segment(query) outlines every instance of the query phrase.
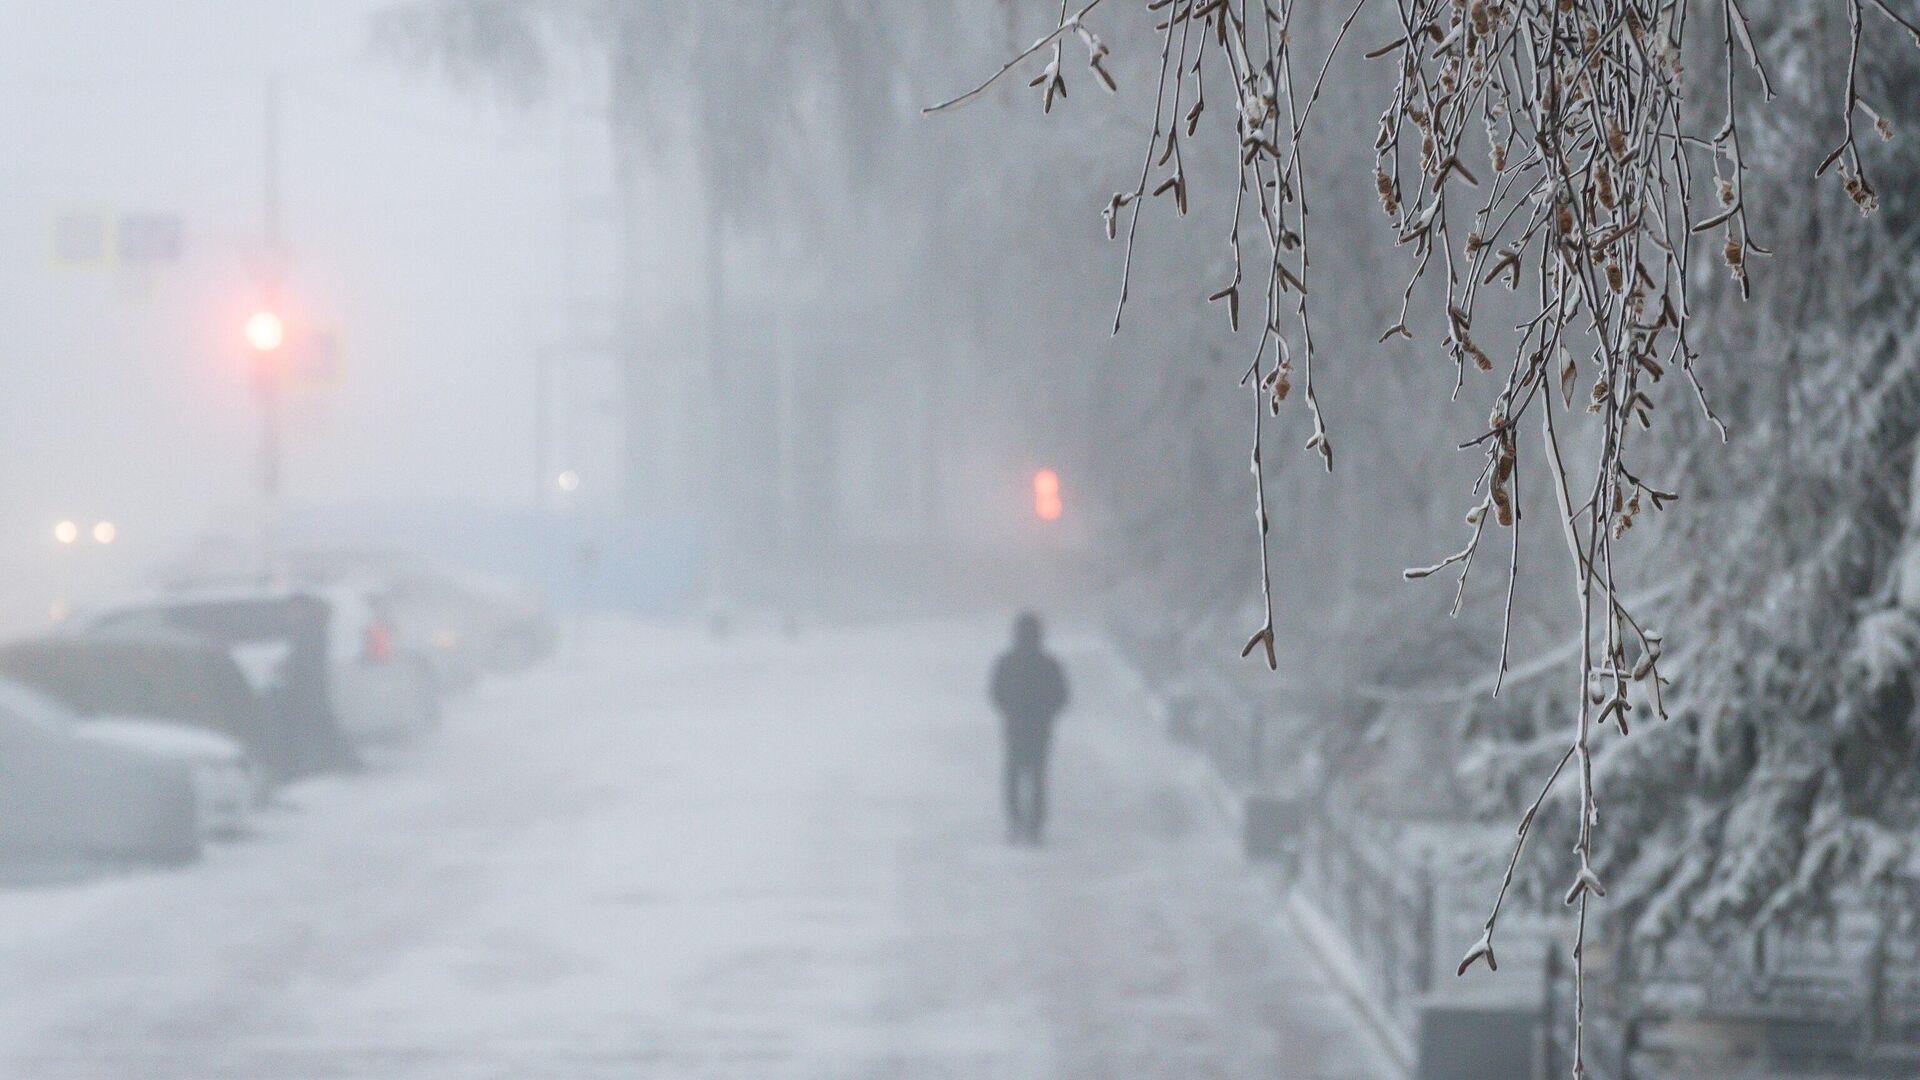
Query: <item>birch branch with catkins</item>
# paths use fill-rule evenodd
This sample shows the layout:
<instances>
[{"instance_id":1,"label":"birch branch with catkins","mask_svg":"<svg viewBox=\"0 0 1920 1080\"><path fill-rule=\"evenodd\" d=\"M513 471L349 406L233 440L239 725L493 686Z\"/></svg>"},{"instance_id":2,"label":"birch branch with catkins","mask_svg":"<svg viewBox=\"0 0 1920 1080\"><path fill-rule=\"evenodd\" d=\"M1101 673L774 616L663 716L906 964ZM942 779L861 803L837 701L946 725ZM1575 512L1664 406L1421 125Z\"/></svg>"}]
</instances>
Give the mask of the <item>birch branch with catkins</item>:
<instances>
[{"instance_id":1,"label":"birch branch with catkins","mask_svg":"<svg viewBox=\"0 0 1920 1080\"><path fill-rule=\"evenodd\" d=\"M1411 338L1426 323L1454 367L1454 397L1475 377L1493 377L1486 430L1460 447L1483 449L1465 546L1432 565L1405 572L1413 580L1459 566L1459 596L1481 543L1502 529L1509 533L1507 626L1518 564L1521 457L1537 444L1566 546L1579 619L1579 691L1567 752L1520 823L1507 871L1478 940L1459 966L1493 962L1500 913L1538 807L1563 778L1579 785L1578 869L1565 898L1576 914L1574 1075L1584 1074L1584 940L1590 903L1606 894L1594 862L1600 803L1593 784L1593 742L1610 725L1624 736L1635 695L1662 718L1661 642L1621 597L1615 544L1646 510L1663 510L1679 496L1642 477L1634 436L1650 428L1675 374L1722 440L1727 436L1695 371L1687 284L1697 236L1720 240L1719 256L1746 296L1751 258L1767 253L1750 232L1739 116L1755 88L1764 100L1774 93L1740 0L1361 0L1337 10L1331 40L1309 48L1295 25L1314 10L1307 0L1145 0L1160 46L1154 116L1137 184L1106 202L1107 235L1125 240L1116 332L1127 307L1139 217L1156 204L1185 217L1193 197L1181 147L1196 138L1230 139L1239 165L1230 232L1231 279L1203 288L1238 332L1244 310L1261 312L1242 382L1255 400L1252 463L1265 619L1245 648L1276 664L1262 426L1297 386L1310 430L1306 445L1332 471L1333 442L1318 400L1308 231L1310 184L1302 165L1303 138L1333 63L1369 2L1387 7L1398 34L1363 54L1385 70L1388 89L1373 146L1378 202L1411 264L1395 321L1380 338ZM1857 74L1869 15L1920 40L1920 28L1881 0L1844 0L1850 29L1844 139L1818 170L1835 167L1862 212L1876 206L1855 139L1856 117L1890 138L1893 124L1860 95ZM1031 56L1055 46L1037 85L1049 110L1063 92L1058 43L1072 35L1086 40L1095 77L1111 90L1105 48L1084 24L1103 1L1091 0L980 86L927 112L963 106ZM1693 130L1683 56L1689 26L1704 21L1725 65L1719 127ZM1522 319L1483 331L1479 313L1493 288L1512 294ZM1205 128L1205 73L1219 72L1232 95L1224 122ZM1594 429L1574 462L1555 411L1570 420L1582 404ZM1537 412L1538 444L1523 434L1528 412ZM1509 667L1504 632L1499 670Z\"/></svg>"}]
</instances>

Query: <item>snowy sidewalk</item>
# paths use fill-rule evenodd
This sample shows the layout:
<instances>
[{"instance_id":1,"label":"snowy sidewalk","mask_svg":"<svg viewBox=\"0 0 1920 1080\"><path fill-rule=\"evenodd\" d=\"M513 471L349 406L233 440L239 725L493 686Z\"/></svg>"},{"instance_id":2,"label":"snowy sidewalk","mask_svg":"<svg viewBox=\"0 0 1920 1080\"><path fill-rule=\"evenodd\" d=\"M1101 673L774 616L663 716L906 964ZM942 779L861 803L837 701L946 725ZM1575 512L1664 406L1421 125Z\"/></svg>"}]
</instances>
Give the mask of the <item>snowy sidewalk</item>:
<instances>
[{"instance_id":1,"label":"snowy sidewalk","mask_svg":"<svg viewBox=\"0 0 1920 1080\"><path fill-rule=\"evenodd\" d=\"M934 624L810 632L796 641L750 632L726 643L652 627L596 626L585 653L457 706L439 740L382 772L306 788L254 838L194 869L91 884L0 892L0 1077L186 1080L741 1078L745 1080L1386 1080L1386 1066L1207 806L1196 763L1162 743L1126 679L1092 643L1063 645L1076 696L1057 745L1051 843L1039 851L1006 847L998 815L996 728L981 699L1000 626Z\"/></svg>"}]
</instances>

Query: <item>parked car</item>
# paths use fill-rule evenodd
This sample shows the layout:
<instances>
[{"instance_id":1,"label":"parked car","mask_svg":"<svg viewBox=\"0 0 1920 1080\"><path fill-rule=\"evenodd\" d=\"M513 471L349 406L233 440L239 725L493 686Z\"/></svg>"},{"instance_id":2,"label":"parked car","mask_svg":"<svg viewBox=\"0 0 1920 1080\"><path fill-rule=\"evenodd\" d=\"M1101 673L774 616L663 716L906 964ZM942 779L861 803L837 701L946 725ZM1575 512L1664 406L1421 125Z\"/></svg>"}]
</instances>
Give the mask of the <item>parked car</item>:
<instances>
[{"instance_id":1,"label":"parked car","mask_svg":"<svg viewBox=\"0 0 1920 1080\"><path fill-rule=\"evenodd\" d=\"M415 555L379 547L318 547L293 549L284 553L284 574L297 587L328 595L343 590L375 608L392 633L391 644L397 659L424 667L440 692L456 692L470 687L487 673L520 671L551 654L559 642L559 627L543 601L505 582L438 567ZM175 570L174 588L195 589L209 585L208 568Z\"/></svg>"},{"instance_id":2,"label":"parked car","mask_svg":"<svg viewBox=\"0 0 1920 1080\"><path fill-rule=\"evenodd\" d=\"M17 641L0 647L0 674L31 686L84 713L159 715L231 738L242 745L264 789L302 776L300 745L314 737L301 726L307 715L297 709L279 715L256 693L227 649L174 630L134 634L114 632L90 635L56 635Z\"/></svg>"},{"instance_id":3,"label":"parked car","mask_svg":"<svg viewBox=\"0 0 1920 1080\"><path fill-rule=\"evenodd\" d=\"M147 858L165 862L194 859L206 839L244 833L254 802L254 784L242 746L228 738L172 721L136 716L88 716L15 680L0 679L0 848L14 855Z\"/></svg>"},{"instance_id":4,"label":"parked car","mask_svg":"<svg viewBox=\"0 0 1920 1080\"><path fill-rule=\"evenodd\" d=\"M354 738L372 741L391 741L437 727L442 718L441 690L426 659L406 647L382 597L369 587L341 582L313 590L326 601L331 611L328 653L336 711L344 730Z\"/></svg>"},{"instance_id":5,"label":"parked car","mask_svg":"<svg viewBox=\"0 0 1920 1080\"><path fill-rule=\"evenodd\" d=\"M384 549L320 548L291 552L288 559L295 579L326 585L351 585L380 600L395 629L399 649L426 662L442 689L459 691L488 673L520 671L552 653L558 642L558 625L542 603L503 583L436 568L420 558Z\"/></svg>"},{"instance_id":6,"label":"parked car","mask_svg":"<svg viewBox=\"0 0 1920 1080\"><path fill-rule=\"evenodd\" d=\"M558 641L558 626L542 606L501 586L430 571L416 571L393 576L380 593L405 643L430 658L445 677L457 685L474 682L485 672L519 672L551 654Z\"/></svg>"},{"instance_id":7,"label":"parked car","mask_svg":"<svg viewBox=\"0 0 1920 1080\"><path fill-rule=\"evenodd\" d=\"M237 585L167 592L105 606L80 616L78 626L88 634L186 633L225 648L257 691L277 713L304 716L303 727L363 741L392 740L430 727L438 721L439 707L430 673L393 648L393 632L370 596L348 587L287 591ZM310 746L305 766L325 766L341 747Z\"/></svg>"}]
</instances>

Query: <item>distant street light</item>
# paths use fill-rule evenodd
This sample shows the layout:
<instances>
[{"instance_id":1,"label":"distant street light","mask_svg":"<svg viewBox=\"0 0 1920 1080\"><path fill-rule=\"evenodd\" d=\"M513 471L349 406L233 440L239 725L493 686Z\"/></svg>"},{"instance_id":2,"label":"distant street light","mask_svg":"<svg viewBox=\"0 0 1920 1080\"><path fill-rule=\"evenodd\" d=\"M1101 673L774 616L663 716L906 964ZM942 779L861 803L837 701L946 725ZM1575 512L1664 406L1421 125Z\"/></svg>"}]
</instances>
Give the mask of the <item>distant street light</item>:
<instances>
[{"instance_id":1,"label":"distant street light","mask_svg":"<svg viewBox=\"0 0 1920 1080\"><path fill-rule=\"evenodd\" d=\"M95 524L92 530L92 538L101 545L111 545L117 537L117 527L111 521L102 521Z\"/></svg>"},{"instance_id":2,"label":"distant street light","mask_svg":"<svg viewBox=\"0 0 1920 1080\"><path fill-rule=\"evenodd\" d=\"M54 525L53 534L57 542L64 545L70 545L76 542L79 536L79 526L71 520L63 520Z\"/></svg>"},{"instance_id":3,"label":"distant street light","mask_svg":"<svg viewBox=\"0 0 1920 1080\"><path fill-rule=\"evenodd\" d=\"M579 474L573 470L565 470L559 474L556 480L557 485L562 491L570 493L575 491L579 488L581 481Z\"/></svg>"},{"instance_id":4,"label":"distant street light","mask_svg":"<svg viewBox=\"0 0 1920 1080\"><path fill-rule=\"evenodd\" d=\"M283 321L276 313L268 310L261 310L250 317L246 323L245 334L248 344L255 350L262 353L272 352L280 347L285 338L285 329Z\"/></svg>"}]
</instances>

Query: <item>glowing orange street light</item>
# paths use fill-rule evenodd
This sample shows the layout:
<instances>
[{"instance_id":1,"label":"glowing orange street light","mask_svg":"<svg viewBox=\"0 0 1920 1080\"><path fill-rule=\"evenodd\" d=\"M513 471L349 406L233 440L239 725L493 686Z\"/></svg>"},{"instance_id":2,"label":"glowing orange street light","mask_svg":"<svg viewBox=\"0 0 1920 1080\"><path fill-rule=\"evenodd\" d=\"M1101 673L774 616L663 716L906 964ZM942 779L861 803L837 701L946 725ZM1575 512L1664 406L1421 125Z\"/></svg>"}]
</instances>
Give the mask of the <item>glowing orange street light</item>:
<instances>
[{"instance_id":1,"label":"glowing orange street light","mask_svg":"<svg viewBox=\"0 0 1920 1080\"><path fill-rule=\"evenodd\" d=\"M248 344L256 351L266 353L274 351L282 345L285 337L285 328L282 320L274 311L262 310L249 317L245 327L245 334Z\"/></svg>"},{"instance_id":2,"label":"glowing orange street light","mask_svg":"<svg viewBox=\"0 0 1920 1080\"><path fill-rule=\"evenodd\" d=\"M1035 473L1033 478L1034 512L1040 520L1049 522L1059 520L1063 510L1061 497L1060 480L1058 475L1053 469L1041 469Z\"/></svg>"}]
</instances>

